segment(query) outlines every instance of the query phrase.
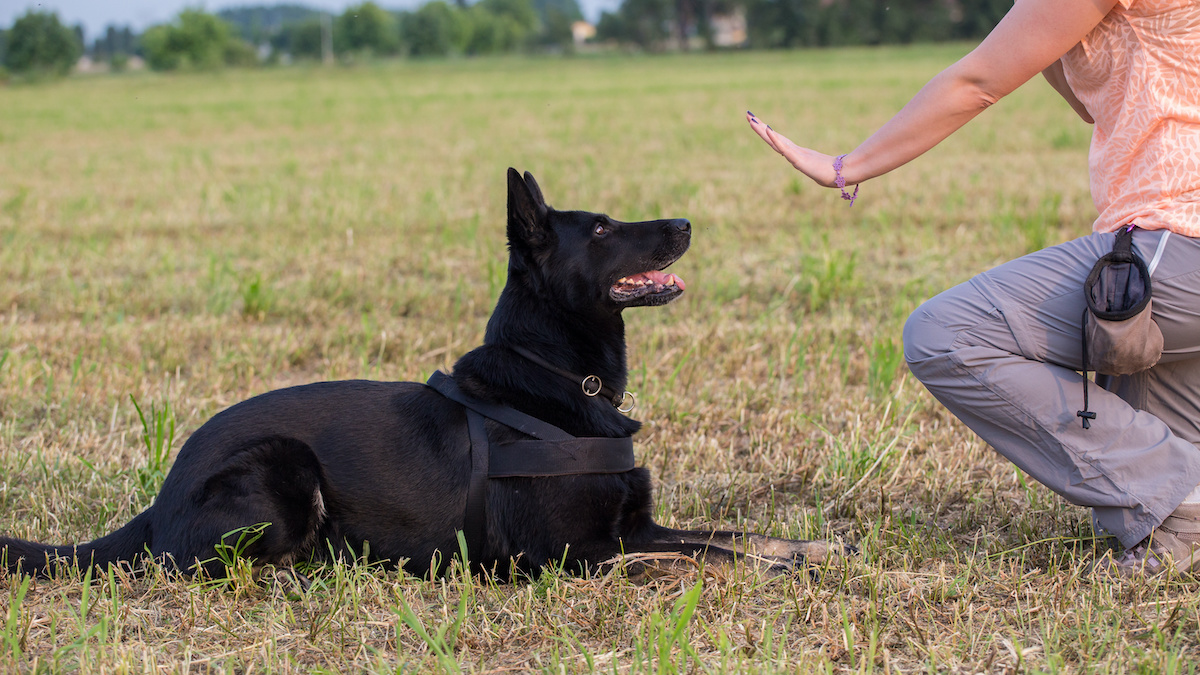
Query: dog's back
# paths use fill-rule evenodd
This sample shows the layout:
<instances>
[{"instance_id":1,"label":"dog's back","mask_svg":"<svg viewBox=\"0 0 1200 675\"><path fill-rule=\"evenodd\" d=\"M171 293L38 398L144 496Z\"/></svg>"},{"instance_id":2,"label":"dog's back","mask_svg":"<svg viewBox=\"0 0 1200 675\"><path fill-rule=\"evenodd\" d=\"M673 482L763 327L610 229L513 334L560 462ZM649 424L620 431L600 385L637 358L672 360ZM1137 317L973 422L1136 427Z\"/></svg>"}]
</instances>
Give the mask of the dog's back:
<instances>
[{"instance_id":1,"label":"dog's back","mask_svg":"<svg viewBox=\"0 0 1200 675\"><path fill-rule=\"evenodd\" d=\"M326 557L329 553L357 555L368 540L373 554L381 558L420 560L419 566L426 569L435 550L455 551L454 529L461 526L461 504L454 504L452 496L463 492L471 463L462 409L420 384L408 382L343 381L319 383L270 392L228 408L201 427L184 444L152 510L154 538L150 551L156 556L171 555L181 562L208 559L213 544L232 529L268 522L273 524L257 545L261 556L289 563L297 557Z\"/></svg>"}]
</instances>

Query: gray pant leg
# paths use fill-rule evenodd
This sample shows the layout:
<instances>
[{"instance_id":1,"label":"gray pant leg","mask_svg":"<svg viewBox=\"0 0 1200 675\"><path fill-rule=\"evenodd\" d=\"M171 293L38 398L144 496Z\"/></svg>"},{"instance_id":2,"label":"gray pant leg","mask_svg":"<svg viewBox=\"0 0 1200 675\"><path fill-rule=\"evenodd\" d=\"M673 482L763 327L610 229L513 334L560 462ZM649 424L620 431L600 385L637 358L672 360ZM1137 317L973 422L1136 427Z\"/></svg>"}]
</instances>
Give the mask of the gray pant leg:
<instances>
[{"instance_id":1,"label":"gray pant leg","mask_svg":"<svg viewBox=\"0 0 1200 675\"><path fill-rule=\"evenodd\" d=\"M1130 547L1145 538L1200 481L1200 452L1192 441L1200 440L1200 358L1200 246L1200 241L1171 235L1154 273L1154 312L1167 342L1163 365L1129 378L1109 378L1116 394L1093 385L1089 388L1090 408L1098 417L1084 430L1076 413L1083 408L1083 378L1076 370L1081 364L1081 323L1084 310L1083 281L1098 257L1111 250L1113 235L1091 235L1019 258L980 275L927 301L911 315L904 329L905 353L911 371L948 409L1010 461L1072 503L1093 507L1098 524ZM1144 259L1151 261L1163 233L1137 231L1133 240Z\"/></svg>"}]
</instances>

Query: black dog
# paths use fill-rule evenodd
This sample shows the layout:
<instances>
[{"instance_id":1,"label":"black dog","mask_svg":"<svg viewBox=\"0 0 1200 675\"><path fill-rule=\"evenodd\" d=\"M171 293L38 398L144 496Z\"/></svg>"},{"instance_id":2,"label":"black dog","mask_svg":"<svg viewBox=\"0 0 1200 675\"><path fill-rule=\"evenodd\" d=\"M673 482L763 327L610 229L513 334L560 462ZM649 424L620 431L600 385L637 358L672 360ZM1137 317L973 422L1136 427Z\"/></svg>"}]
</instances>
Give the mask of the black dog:
<instances>
[{"instance_id":1,"label":"black dog","mask_svg":"<svg viewBox=\"0 0 1200 675\"><path fill-rule=\"evenodd\" d=\"M650 472L633 466L631 437L641 424L620 412L627 375L623 308L666 304L684 292L683 281L662 271L690 247L690 223L685 219L623 223L601 214L550 209L532 175L508 169L508 280L487 326L484 344L457 360L452 377L436 374L430 383L358 381L326 382L273 391L232 406L202 425L183 446L154 504L114 533L80 546L51 546L0 538L0 550L10 571L48 575L65 564L102 566L152 556L192 570L223 571L216 552L258 528L258 537L244 537L240 554L260 564L287 567L298 561L361 556L399 563L414 574L440 571L459 550L458 531L463 531L472 566L504 577L562 561L572 571L592 570L624 554L687 554L727 563L742 555L780 573L805 560L821 560L830 550L826 543L785 540L743 533L669 530L652 521Z\"/></svg>"}]
</instances>

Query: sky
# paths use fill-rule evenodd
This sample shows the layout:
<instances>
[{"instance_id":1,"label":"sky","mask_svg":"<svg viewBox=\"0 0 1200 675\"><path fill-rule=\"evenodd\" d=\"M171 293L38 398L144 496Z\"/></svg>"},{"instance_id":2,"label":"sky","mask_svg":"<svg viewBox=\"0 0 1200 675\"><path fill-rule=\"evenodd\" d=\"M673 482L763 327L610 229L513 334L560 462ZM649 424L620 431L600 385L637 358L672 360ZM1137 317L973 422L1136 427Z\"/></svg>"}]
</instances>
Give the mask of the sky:
<instances>
[{"instance_id":1,"label":"sky","mask_svg":"<svg viewBox=\"0 0 1200 675\"><path fill-rule=\"evenodd\" d=\"M276 4L274 0L13 0L0 0L0 27L7 27L29 10L57 12L59 19L68 25L82 24L85 29L85 38L89 41L100 35L108 24L129 25L139 32L152 25L168 21L186 7L199 7L212 12L229 7L252 5ZM601 11L619 6L619 0L579 0L580 7L589 20L596 21ZM363 0L285 0L339 13L350 5L358 4ZM409 9L422 4L425 0L375 0L377 4L389 9Z\"/></svg>"}]
</instances>

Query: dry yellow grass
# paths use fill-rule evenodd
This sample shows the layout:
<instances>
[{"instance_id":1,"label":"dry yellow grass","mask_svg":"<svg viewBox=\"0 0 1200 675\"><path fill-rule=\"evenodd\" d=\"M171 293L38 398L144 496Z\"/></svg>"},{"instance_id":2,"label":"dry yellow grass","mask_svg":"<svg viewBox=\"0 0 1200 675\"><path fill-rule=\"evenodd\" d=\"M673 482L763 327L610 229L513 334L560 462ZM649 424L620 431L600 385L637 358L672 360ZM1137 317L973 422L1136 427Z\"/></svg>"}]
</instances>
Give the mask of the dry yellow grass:
<instances>
[{"instance_id":1,"label":"dry yellow grass","mask_svg":"<svg viewBox=\"0 0 1200 675\"><path fill-rule=\"evenodd\" d=\"M477 343L504 276L504 169L533 171L553 205L606 211L620 219L685 216L695 225L693 250L674 269L689 282L688 295L668 308L628 312L632 381L644 426L636 448L658 480L658 519L677 526L728 526L793 537L842 536L861 547L861 556L811 577L767 581L750 570L674 566L652 583L637 586L618 574L583 580L550 573L534 582L500 586L458 576L430 582L360 565L315 570L308 594L240 577L215 587L161 573L90 580L0 581L0 671L520 672L1102 671L1193 672L1200 659L1200 603L1194 582L1113 583L1090 580L1085 567L1097 551L1085 513L1024 479L950 417L904 371L898 338L904 319L920 300L997 262L1086 231L1094 213L1085 180L1088 132L1041 82L1028 85L918 163L865 185L854 208L799 179L744 126L745 108L793 137L830 152L853 147L934 73L967 49L952 47L560 60L513 59L385 64L372 67L82 79L0 91L0 533L56 543L89 539L112 530L150 503L159 474L148 456L132 397L147 411L168 406L178 428L173 446L220 408L270 388L332 378L422 379Z\"/></svg>"}]
</instances>

